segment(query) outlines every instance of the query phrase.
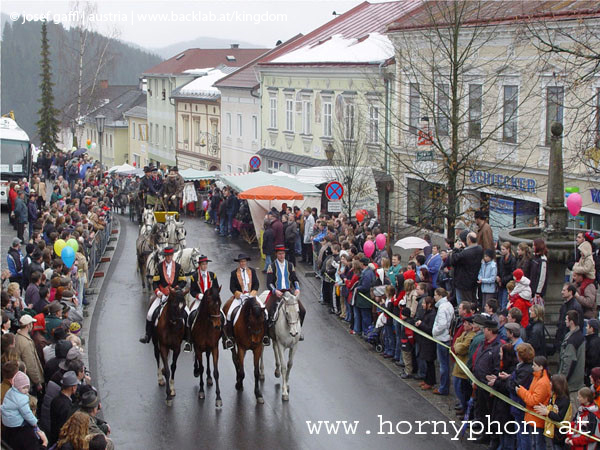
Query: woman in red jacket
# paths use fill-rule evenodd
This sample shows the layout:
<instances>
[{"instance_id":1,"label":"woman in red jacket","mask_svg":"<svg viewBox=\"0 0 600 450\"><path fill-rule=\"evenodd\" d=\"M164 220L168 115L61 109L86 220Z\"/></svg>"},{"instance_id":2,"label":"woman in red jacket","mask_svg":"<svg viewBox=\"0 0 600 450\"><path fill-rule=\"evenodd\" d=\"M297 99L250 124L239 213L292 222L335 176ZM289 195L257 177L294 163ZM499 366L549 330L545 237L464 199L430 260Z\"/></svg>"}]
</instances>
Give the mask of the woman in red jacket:
<instances>
[{"instance_id":1,"label":"woman in red jacket","mask_svg":"<svg viewBox=\"0 0 600 450\"><path fill-rule=\"evenodd\" d=\"M13 227L16 231L16 222L14 218L14 211L17 194L15 187L16 183L12 182L9 186L8 198L9 210L9 218L10 224L14 226Z\"/></svg>"}]
</instances>

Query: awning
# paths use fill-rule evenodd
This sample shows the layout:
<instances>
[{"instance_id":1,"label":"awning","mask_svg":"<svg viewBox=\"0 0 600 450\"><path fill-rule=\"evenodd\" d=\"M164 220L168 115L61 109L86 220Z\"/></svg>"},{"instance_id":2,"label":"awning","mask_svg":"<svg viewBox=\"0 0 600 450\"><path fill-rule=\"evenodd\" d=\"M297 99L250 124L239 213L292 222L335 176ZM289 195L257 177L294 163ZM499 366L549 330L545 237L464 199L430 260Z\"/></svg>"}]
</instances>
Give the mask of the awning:
<instances>
[{"instance_id":1,"label":"awning","mask_svg":"<svg viewBox=\"0 0 600 450\"><path fill-rule=\"evenodd\" d=\"M270 185L250 189L243 192L237 196L241 199L266 200L303 200L304 196L299 193L287 188Z\"/></svg>"},{"instance_id":2,"label":"awning","mask_svg":"<svg viewBox=\"0 0 600 450\"><path fill-rule=\"evenodd\" d=\"M253 172L251 173L229 174L219 176L219 178L225 185L229 186L238 192L243 192L253 188L270 185L290 189L305 196L321 197L321 192L318 188L311 184L304 183L298 180L294 177L287 177L277 176L263 172Z\"/></svg>"},{"instance_id":3,"label":"awning","mask_svg":"<svg viewBox=\"0 0 600 450\"><path fill-rule=\"evenodd\" d=\"M204 171L191 168L187 168L178 172L183 177L185 181L205 180L216 179L223 173L219 171Z\"/></svg>"}]
</instances>

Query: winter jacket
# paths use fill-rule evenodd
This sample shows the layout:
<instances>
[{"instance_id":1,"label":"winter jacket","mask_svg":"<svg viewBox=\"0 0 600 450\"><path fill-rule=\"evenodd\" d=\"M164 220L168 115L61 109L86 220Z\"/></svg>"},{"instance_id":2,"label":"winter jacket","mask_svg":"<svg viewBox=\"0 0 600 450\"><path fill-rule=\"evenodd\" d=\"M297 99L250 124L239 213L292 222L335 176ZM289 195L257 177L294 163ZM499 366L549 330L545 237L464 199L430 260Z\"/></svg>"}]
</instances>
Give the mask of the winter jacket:
<instances>
[{"instance_id":1,"label":"winter jacket","mask_svg":"<svg viewBox=\"0 0 600 450\"><path fill-rule=\"evenodd\" d=\"M38 304L40 300L39 289L38 285L34 284L35 283L30 283L27 288L26 290L24 299L27 306L29 307L29 305L34 305Z\"/></svg>"},{"instance_id":2,"label":"winter jacket","mask_svg":"<svg viewBox=\"0 0 600 450\"><path fill-rule=\"evenodd\" d=\"M454 249L448 257L448 265L454 267L454 282L455 288L463 290L469 290L474 289L477 285L477 280L483 256L483 251L481 246L477 245L473 245L464 249Z\"/></svg>"},{"instance_id":3,"label":"winter jacket","mask_svg":"<svg viewBox=\"0 0 600 450\"><path fill-rule=\"evenodd\" d=\"M579 322L578 326L583 330L584 321L584 317L583 310L581 306L574 296L568 301L563 303L560 308L559 313L559 319L557 323L557 327L555 343L557 351L559 349L563 340L565 336L569 331L565 323L565 318L568 311L573 310L577 311L579 316Z\"/></svg>"},{"instance_id":4,"label":"winter jacket","mask_svg":"<svg viewBox=\"0 0 600 450\"><path fill-rule=\"evenodd\" d=\"M39 427L47 434L49 434L51 429L51 422L50 411L52 400L60 394L61 388L58 384L53 381L49 381L46 387L45 394L42 403L41 407L40 422Z\"/></svg>"},{"instance_id":5,"label":"winter jacket","mask_svg":"<svg viewBox=\"0 0 600 450\"><path fill-rule=\"evenodd\" d=\"M284 230L284 235L286 248L291 252L295 252L295 243L297 238L299 234L298 229L298 225L293 221L287 223Z\"/></svg>"},{"instance_id":6,"label":"winter jacket","mask_svg":"<svg viewBox=\"0 0 600 450\"><path fill-rule=\"evenodd\" d=\"M8 249L7 260L7 266L10 272L10 277L17 277L23 275L23 261L24 257L21 251L12 247Z\"/></svg>"},{"instance_id":7,"label":"winter jacket","mask_svg":"<svg viewBox=\"0 0 600 450\"><path fill-rule=\"evenodd\" d=\"M373 285L375 281L375 276L374 271L367 267L362 272L358 283L356 287L355 306L362 308L371 308L372 304L361 295L360 296L361 292L365 296L370 298L370 290Z\"/></svg>"},{"instance_id":8,"label":"winter jacket","mask_svg":"<svg viewBox=\"0 0 600 450\"><path fill-rule=\"evenodd\" d=\"M597 333L595 334L585 336L586 344L586 354L585 373L586 379L588 378L592 369L596 367L600 367L600 337Z\"/></svg>"},{"instance_id":9,"label":"winter jacket","mask_svg":"<svg viewBox=\"0 0 600 450\"><path fill-rule=\"evenodd\" d=\"M568 437L574 442L570 450L594 450L597 446L597 441L595 441L583 434L578 433L579 429L584 432L586 432L600 439L600 412L598 406L593 403L592 404L579 406L578 413L571 424L571 428L576 432L572 433L568 433Z\"/></svg>"},{"instance_id":10,"label":"winter jacket","mask_svg":"<svg viewBox=\"0 0 600 450\"><path fill-rule=\"evenodd\" d=\"M529 388L529 390L523 386L520 387L517 392L519 396L524 402L527 409L534 412L534 406L541 404L543 405L547 405L551 397L551 382L545 369L540 371L533 373L533 379ZM536 428L544 428L545 421L534 416L530 412L526 412L524 418L526 422L535 422Z\"/></svg>"},{"instance_id":11,"label":"winter jacket","mask_svg":"<svg viewBox=\"0 0 600 450\"><path fill-rule=\"evenodd\" d=\"M426 265L430 274L433 287L436 288L438 287L437 282L438 275L442 264L442 259L440 253L433 255L426 261Z\"/></svg>"},{"instance_id":12,"label":"winter jacket","mask_svg":"<svg viewBox=\"0 0 600 450\"><path fill-rule=\"evenodd\" d=\"M25 422L34 428L37 424L37 420L30 408L29 401L29 396L12 387L6 394L3 402L1 406L2 416L2 425L8 427L14 428L22 426Z\"/></svg>"},{"instance_id":13,"label":"winter jacket","mask_svg":"<svg viewBox=\"0 0 600 450\"><path fill-rule=\"evenodd\" d=\"M459 336L458 336L453 345L453 350L456 355L462 362L466 364L467 362L469 350L470 345L476 333L476 332L472 330L468 332L464 332ZM451 375L459 378L467 379L467 376L459 366L458 364L455 364Z\"/></svg>"},{"instance_id":14,"label":"winter jacket","mask_svg":"<svg viewBox=\"0 0 600 450\"><path fill-rule=\"evenodd\" d=\"M482 293L496 293L496 283L497 269L496 262L492 260L488 262L482 261L478 276L478 278L481 282L481 289Z\"/></svg>"},{"instance_id":15,"label":"winter jacket","mask_svg":"<svg viewBox=\"0 0 600 450\"><path fill-rule=\"evenodd\" d=\"M447 298L444 297L438 301L435 306L437 310L432 330L432 336L442 342L449 342L451 338L449 331L454 315L454 308Z\"/></svg>"},{"instance_id":16,"label":"winter jacket","mask_svg":"<svg viewBox=\"0 0 600 450\"><path fill-rule=\"evenodd\" d=\"M583 310L584 316L587 319L596 318L597 305L596 304L597 289L594 283L594 279L591 279L586 277L583 281L578 287L578 291L575 295L575 297L580 304Z\"/></svg>"},{"instance_id":17,"label":"winter jacket","mask_svg":"<svg viewBox=\"0 0 600 450\"><path fill-rule=\"evenodd\" d=\"M535 319L534 321L531 321L527 327L526 334L526 342L530 344L534 348L536 356L546 356L546 342L544 330L544 323Z\"/></svg>"},{"instance_id":18,"label":"winter jacket","mask_svg":"<svg viewBox=\"0 0 600 450\"><path fill-rule=\"evenodd\" d=\"M504 255L500 257L497 262L497 276L501 278L499 287L505 288L507 283L513 279L513 273L516 268L516 261L515 257L510 253L505 261Z\"/></svg>"},{"instance_id":19,"label":"winter jacket","mask_svg":"<svg viewBox=\"0 0 600 450\"><path fill-rule=\"evenodd\" d=\"M496 375L499 373L500 363L500 351L501 343L499 338L497 335L496 338L488 342L484 340L475 351L473 358L472 372L477 379L482 382L487 383L486 376L492 374Z\"/></svg>"},{"instance_id":20,"label":"winter jacket","mask_svg":"<svg viewBox=\"0 0 600 450\"><path fill-rule=\"evenodd\" d=\"M559 360L559 368L558 373L565 375L569 385L570 392L575 392L584 386L586 346L585 339L578 326L576 329L568 332L561 344Z\"/></svg>"},{"instance_id":21,"label":"winter jacket","mask_svg":"<svg viewBox=\"0 0 600 450\"><path fill-rule=\"evenodd\" d=\"M304 220L304 224L303 243L306 244L311 244L312 241L311 241L313 230L315 223L314 217L310 213Z\"/></svg>"},{"instance_id":22,"label":"winter jacket","mask_svg":"<svg viewBox=\"0 0 600 450\"><path fill-rule=\"evenodd\" d=\"M542 256L536 255L531 261L531 271L530 275L532 296L539 295L543 298L545 296L547 285L547 257L543 255Z\"/></svg>"},{"instance_id":23,"label":"winter jacket","mask_svg":"<svg viewBox=\"0 0 600 450\"><path fill-rule=\"evenodd\" d=\"M15 206L14 211L15 219L19 224L26 223L27 223L28 215L28 210L23 199L22 199L18 197L15 201Z\"/></svg>"},{"instance_id":24,"label":"winter jacket","mask_svg":"<svg viewBox=\"0 0 600 450\"><path fill-rule=\"evenodd\" d=\"M516 262L516 268L520 268L524 272L524 276L528 278L531 278L531 259L523 256L521 257L517 257Z\"/></svg>"},{"instance_id":25,"label":"winter jacket","mask_svg":"<svg viewBox=\"0 0 600 450\"><path fill-rule=\"evenodd\" d=\"M285 244L284 239L284 234L283 225L282 223L278 218L271 223L271 227L273 231L274 235L274 242L275 246L279 245L283 245Z\"/></svg>"},{"instance_id":26,"label":"winter jacket","mask_svg":"<svg viewBox=\"0 0 600 450\"><path fill-rule=\"evenodd\" d=\"M592 253L592 247L589 241L585 241L577 247L581 255L579 261L574 264L573 268L573 272L581 273L587 278L595 280L596 276L596 269L595 264Z\"/></svg>"},{"instance_id":27,"label":"winter jacket","mask_svg":"<svg viewBox=\"0 0 600 450\"><path fill-rule=\"evenodd\" d=\"M274 252L275 245L274 244L274 236L273 231L270 226L265 231L264 229L263 237L262 250L264 255L272 255Z\"/></svg>"},{"instance_id":28,"label":"winter jacket","mask_svg":"<svg viewBox=\"0 0 600 450\"><path fill-rule=\"evenodd\" d=\"M28 334L24 334L20 331L15 334L15 353L19 358L19 359L25 363L27 370L27 375L29 376L32 386L38 384L43 384L44 382L43 368L36 350L35 344L32 338Z\"/></svg>"},{"instance_id":29,"label":"winter jacket","mask_svg":"<svg viewBox=\"0 0 600 450\"><path fill-rule=\"evenodd\" d=\"M416 335L416 340L419 345L419 353L418 358L424 361L435 361L437 353L437 345L435 342L420 335ZM432 310L425 311L424 316L418 328L422 331L430 335L432 334L433 327L436 315L435 310Z\"/></svg>"},{"instance_id":30,"label":"winter jacket","mask_svg":"<svg viewBox=\"0 0 600 450\"><path fill-rule=\"evenodd\" d=\"M391 265L389 269L388 268L387 275L392 285L395 289L397 286L397 277L401 270L401 265L399 264L395 266ZM404 287L402 286L398 286L402 289Z\"/></svg>"},{"instance_id":31,"label":"winter jacket","mask_svg":"<svg viewBox=\"0 0 600 450\"><path fill-rule=\"evenodd\" d=\"M516 386L522 386L528 389L530 386L533 379L533 371L532 364L520 362L507 380L498 379L493 387L495 387L499 384L505 384L505 389L508 393L510 398L519 404L524 406L523 400L516 394ZM510 412L517 421L522 421L524 417L524 412L513 406L510 407Z\"/></svg>"},{"instance_id":32,"label":"winter jacket","mask_svg":"<svg viewBox=\"0 0 600 450\"><path fill-rule=\"evenodd\" d=\"M557 399L554 394L551 398L549 405L552 409L549 408L548 418L554 421L559 423L566 419L567 421L571 418L572 414L569 414L567 418L567 414L571 405L570 399L568 395L558 398ZM560 428L556 427L554 435L553 442L557 444L564 444L564 441L567 435L560 432ZM554 412L554 406L558 411Z\"/></svg>"},{"instance_id":33,"label":"winter jacket","mask_svg":"<svg viewBox=\"0 0 600 450\"><path fill-rule=\"evenodd\" d=\"M531 290L529 286L529 279L523 276L519 282L517 282L514 289L509 296L509 303L508 310L512 307L517 307L522 313L521 326L525 328L529 325L529 309L531 306Z\"/></svg>"},{"instance_id":34,"label":"winter jacket","mask_svg":"<svg viewBox=\"0 0 600 450\"><path fill-rule=\"evenodd\" d=\"M482 247L484 251L487 249L495 250L495 246L493 238L493 233L490 225L485 221L480 228L477 234L477 244Z\"/></svg>"},{"instance_id":35,"label":"winter jacket","mask_svg":"<svg viewBox=\"0 0 600 450\"><path fill-rule=\"evenodd\" d=\"M406 307L410 309L411 313L411 317L416 317L417 308L418 308L419 301L416 289L413 289L413 290L404 296L405 304ZM400 304L402 304L402 301L400 301Z\"/></svg>"},{"instance_id":36,"label":"winter jacket","mask_svg":"<svg viewBox=\"0 0 600 450\"><path fill-rule=\"evenodd\" d=\"M37 221L38 217L38 211L36 202L32 201L29 201L27 206L28 212L28 222L30 223L34 223Z\"/></svg>"}]
</instances>

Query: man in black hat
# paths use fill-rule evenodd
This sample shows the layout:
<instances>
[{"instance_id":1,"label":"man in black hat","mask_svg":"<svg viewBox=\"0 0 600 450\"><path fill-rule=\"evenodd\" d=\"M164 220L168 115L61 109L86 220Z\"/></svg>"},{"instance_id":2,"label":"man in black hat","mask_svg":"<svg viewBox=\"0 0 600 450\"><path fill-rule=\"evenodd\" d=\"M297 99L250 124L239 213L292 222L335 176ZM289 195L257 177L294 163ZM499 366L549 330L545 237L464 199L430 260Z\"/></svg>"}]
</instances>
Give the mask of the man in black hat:
<instances>
[{"instance_id":1,"label":"man in black hat","mask_svg":"<svg viewBox=\"0 0 600 450\"><path fill-rule=\"evenodd\" d=\"M183 289L186 284L186 278L179 264L173 260L174 248L169 246L163 250L164 260L157 267L158 272L153 278L153 288L156 296L149 309L147 314L146 327L146 334L139 341L145 343L150 342L153 329L153 316L155 311L162 303L166 301L171 291L177 289Z\"/></svg>"},{"instance_id":2,"label":"man in black hat","mask_svg":"<svg viewBox=\"0 0 600 450\"><path fill-rule=\"evenodd\" d=\"M191 275L190 295L193 299L189 308L186 304L185 310L187 317L186 325L187 323L184 350L186 352L190 352L192 348L191 345L191 329L195 320L196 312L205 293L213 286L218 286L218 281L215 273L208 271L208 263L211 262L206 255L201 255L198 260L198 268L197 272Z\"/></svg>"},{"instance_id":3,"label":"man in black hat","mask_svg":"<svg viewBox=\"0 0 600 450\"><path fill-rule=\"evenodd\" d=\"M106 422L97 417L98 412L101 407L100 400L96 391L92 388L83 393L81 397L81 412L86 413L89 417L89 427L88 434L93 435L98 434L102 434L106 436L110 435L110 427ZM107 440L108 444L106 448L109 449L114 449L114 445L111 440Z\"/></svg>"},{"instance_id":4,"label":"man in black hat","mask_svg":"<svg viewBox=\"0 0 600 450\"><path fill-rule=\"evenodd\" d=\"M231 272L230 281L230 287L233 297L226 302L222 310L227 313L227 321L224 329L224 333L223 345L225 349L233 348L233 342L231 338L233 335L232 313L242 302L245 298L252 297L256 297L259 286L259 280L255 269L248 267L248 262L252 259L247 255L242 253L233 261L238 262L238 267Z\"/></svg>"},{"instance_id":5,"label":"man in black hat","mask_svg":"<svg viewBox=\"0 0 600 450\"><path fill-rule=\"evenodd\" d=\"M273 324L273 319L278 305L285 292L291 292L294 296L298 297L300 293L300 288L299 281L296 274L294 265L286 259L286 248L282 245L275 245L275 251L276 259L271 263L267 269L267 283L270 293L266 301L266 305L268 313L268 325L270 330ZM298 299L300 321L302 327L306 311L300 300ZM270 345L270 337L266 334L263 341L264 345ZM299 340L303 340L302 333Z\"/></svg>"},{"instance_id":6,"label":"man in black hat","mask_svg":"<svg viewBox=\"0 0 600 450\"><path fill-rule=\"evenodd\" d=\"M170 211L179 211L179 207L180 201L183 195L183 191L185 183L183 177L179 174L177 166L173 166L169 172L165 180L163 192L163 197L166 203L167 209Z\"/></svg>"},{"instance_id":7,"label":"man in black hat","mask_svg":"<svg viewBox=\"0 0 600 450\"><path fill-rule=\"evenodd\" d=\"M58 440L60 430L72 413L72 397L77 390L79 381L76 375L73 371L68 371L62 376L61 385L61 391L52 401L50 407L50 433L48 437L50 446Z\"/></svg>"}]
</instances>

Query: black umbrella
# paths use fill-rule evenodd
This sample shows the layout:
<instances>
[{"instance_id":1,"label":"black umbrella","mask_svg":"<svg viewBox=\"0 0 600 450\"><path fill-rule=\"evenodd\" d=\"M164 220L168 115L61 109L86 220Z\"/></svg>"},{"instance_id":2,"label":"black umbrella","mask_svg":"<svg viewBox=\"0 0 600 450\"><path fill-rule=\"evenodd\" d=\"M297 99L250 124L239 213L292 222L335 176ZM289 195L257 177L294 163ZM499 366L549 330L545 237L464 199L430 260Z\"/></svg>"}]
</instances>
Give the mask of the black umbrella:
<instances>
[{"instance_id":1,"label":"black umbrella","mask_svg":"<svg viewBox=\"0 0 600 450\"><path fill-rule=\"evenodd\" d=\"M85 148L80 148L76 150L72 153L73 158L74 157L78 157L82 155L87 152L87 149Z\"/></svg>"}]
</instances>

